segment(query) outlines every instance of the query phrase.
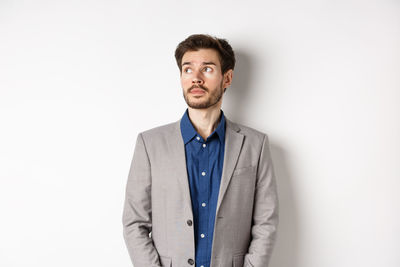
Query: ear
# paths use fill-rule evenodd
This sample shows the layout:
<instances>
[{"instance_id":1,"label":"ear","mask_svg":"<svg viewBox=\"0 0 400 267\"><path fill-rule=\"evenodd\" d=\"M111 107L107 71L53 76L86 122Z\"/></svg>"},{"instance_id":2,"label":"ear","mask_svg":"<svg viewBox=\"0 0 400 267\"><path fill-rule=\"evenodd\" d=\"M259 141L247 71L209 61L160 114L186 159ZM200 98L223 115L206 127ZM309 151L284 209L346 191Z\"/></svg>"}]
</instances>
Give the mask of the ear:
<instances>
[{"instance_id":1,"label":"ear","mask_svg":"<svg viewBox=\"0 0 400 267\"><path fill-rule=\"evenodd\" d=\"M226 88L230 86L232 82L233 76L233 71L234 70L230 69L228 70L227 70L225 74L223 76L223 88Z\"/></svg>"}]
</instances>

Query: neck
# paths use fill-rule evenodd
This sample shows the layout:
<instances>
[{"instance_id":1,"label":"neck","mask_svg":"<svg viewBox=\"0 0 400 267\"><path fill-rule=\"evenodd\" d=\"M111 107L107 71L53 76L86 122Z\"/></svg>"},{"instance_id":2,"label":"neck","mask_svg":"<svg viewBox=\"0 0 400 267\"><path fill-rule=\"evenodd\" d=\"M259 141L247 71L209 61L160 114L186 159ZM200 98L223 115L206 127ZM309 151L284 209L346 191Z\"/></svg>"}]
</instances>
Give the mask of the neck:
<instances>
[{"instance_id":1,"label":"neck","mask_svg":"<svg viewBox=\"0 0 400 267\"><path fill-rule=\"evenodd\" d=\"M221 105L215 105L211 107L206 109L195 109L188 107L188 113L190 120L192 123L196 131L205 139L215 130L218 125L220 119L221 111Z\"/></svg>"}]
</instances>

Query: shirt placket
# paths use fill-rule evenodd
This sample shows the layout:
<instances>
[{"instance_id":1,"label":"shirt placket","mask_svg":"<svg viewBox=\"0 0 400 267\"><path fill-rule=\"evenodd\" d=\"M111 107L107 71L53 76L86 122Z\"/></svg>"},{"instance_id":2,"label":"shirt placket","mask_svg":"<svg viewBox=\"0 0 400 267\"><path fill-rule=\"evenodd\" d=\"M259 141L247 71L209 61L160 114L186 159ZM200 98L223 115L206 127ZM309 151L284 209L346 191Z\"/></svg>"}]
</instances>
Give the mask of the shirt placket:
<instances>
[{"instance_id":1,"label":"shirt placket","mask_svg":"<svg viewBox=\"0 0 400 267\"><path fill-rule=\"evenodd\" d=\"M204 255L200 258L204 259L207 255L205 254L208 249L209 237L208 227L209 215L209 202L210 178L210 169L209 158L208 143L201 138L198 141L200 146L199 153L200 159L199 161L200 179L199 183L200 187L200 191L198 204L199 216L200 225L199 226L198 237L200 241L200 244L203 249ZM205 262L200 262L195 266L204 267L208 267Z\"/></svg>"}]
</instances>

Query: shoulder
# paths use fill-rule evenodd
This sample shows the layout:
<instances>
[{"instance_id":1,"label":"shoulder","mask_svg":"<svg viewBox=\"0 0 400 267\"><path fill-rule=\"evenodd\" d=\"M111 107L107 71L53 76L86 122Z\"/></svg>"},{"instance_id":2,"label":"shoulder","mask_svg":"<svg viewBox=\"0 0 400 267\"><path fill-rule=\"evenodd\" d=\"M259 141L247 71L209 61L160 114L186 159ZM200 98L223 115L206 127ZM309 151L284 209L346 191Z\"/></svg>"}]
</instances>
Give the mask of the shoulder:
<instances>
[{"instance_id":1,"label":"shoulder","mask_svg":"<svg viewBox=\"0 0 400 267\"><path fill-rule=\"evenodd\" d=\"M264 139L268 137L267 133L249 126L239 123L228 120L227 121L227 126L231 128L239 133L243 135L247 138L254 139L258 140L262 142Z\"/></svg>"},{"instance_id":2,"label":"shoulder","mask_svg":"<svg viewBox=\"0 0 400 267\"><path fill-rule=\"evenodd\" d=\"M177 130L179 130L179 121L175 121L167 124L157 126L141 132L139 134L144 140L145 141L149 141L162 140L167 138L174 134L176 134Z\"/></svg>"}]
</instances>

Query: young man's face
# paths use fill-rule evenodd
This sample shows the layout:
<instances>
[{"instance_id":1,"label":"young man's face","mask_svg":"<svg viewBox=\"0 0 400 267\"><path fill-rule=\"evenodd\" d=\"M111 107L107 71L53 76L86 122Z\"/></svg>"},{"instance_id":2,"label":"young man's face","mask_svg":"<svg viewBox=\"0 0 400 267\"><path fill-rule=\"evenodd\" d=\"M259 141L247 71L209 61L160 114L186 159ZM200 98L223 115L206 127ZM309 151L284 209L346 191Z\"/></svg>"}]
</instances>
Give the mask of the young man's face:
<instances>
[{"instance_id":1,"label":"young man's face","mask_svg":"<svg viewBox=\"0 0 400 267\"><path fill-rule=\"evenodd\" d=\"M217 50L211 49L201 49L197 51L189 51L184 54L182 60L181 84L183 89L183 93L185 100L189 107L197 109L205 109L217 104L221 104L224 91L223 90L231 84L232 76L232 70L228 70L223 76Z\"/></svg>"}]
</instances>

